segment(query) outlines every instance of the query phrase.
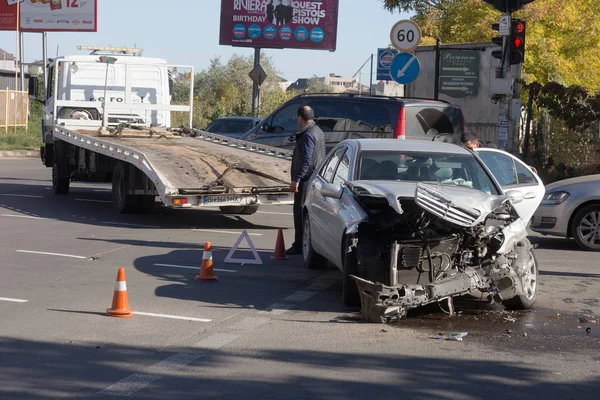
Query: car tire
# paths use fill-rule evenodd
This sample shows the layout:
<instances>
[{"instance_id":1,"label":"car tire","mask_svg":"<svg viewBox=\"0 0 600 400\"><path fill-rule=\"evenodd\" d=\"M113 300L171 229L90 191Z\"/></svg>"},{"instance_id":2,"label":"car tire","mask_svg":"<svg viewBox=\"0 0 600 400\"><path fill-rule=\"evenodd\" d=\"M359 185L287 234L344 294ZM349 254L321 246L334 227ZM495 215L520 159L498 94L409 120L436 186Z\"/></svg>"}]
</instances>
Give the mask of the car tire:
<instances>
[{"instance_id":1,"label":"car tire","mask_svg":"<svg viewBox=\"0 0 600 400\"><path fill-rule=\"evenodd\" d=\"M251 215L255 214L258 211L259 205L249 205L247 206L223 206L219 207L221 212L225 214Z\"/></svg>"},{"instance_id":2,"label":"car tire","mask_svg":"<svg viewBox=\"0 0 600 400\"><path fill-rule=\"evenodd\" d=\"M600 240L595 239L596 236L600 236L600 205L596 204L591 204L580 209L573 217L571 225L571 232L575 241L579 247L587 251L600 251ZM590 240L586 240L585 235L588 234L592 234L591 238L595 242L590 244Z\"/></svg>"},{"instance_id":3,"label":"car tire","mask_svg":"<svg viewBox=\"0 0 600 400\"><path fill-rule=\"evenodd\" d=\"M303 232L302 251L304 264L307 269L316 270L321 269L325 269L327 265L327 259L315 252L311 241L310 220L308 212L304 214L303 221Z\"/></svg>"},{"instance_id":4,"label":"car tire","mask_svg":"<svg viewBox=\"0 0 600 400\"><path fill-rule=\"evenodd\" d=\"M536 300L539 285L538 280L539 273L538 262L533 249L531 247L530 252L533 261L527 282L528 282L526 289L529 294L517 295L510 299L505 300L502 302L505 308L512 310L523 310L532 308Z\"/></svg>"},{"instance_id":5,"label":"car tire","mask_svg":"<svg viewBox=\"0 0 600 400\"><path fill-rule=\"evenodd\" d=\"M361 305L360 294L358 287L354 279L350 275L358 276L358 266L357 253L354 247L351 252L347 252L349 245L345 239L345 245L342 250L343 258L343 265L342 298L343 302L346 306L353 307L358 307Z\"/></svg>"},{"instance_id":6,"label":"car tire","mask_svg":"<svg viewBox=\"0 0 600 400\"><path fill-rule=\"evenodd\" d=\"M135 195L129 195L129 177L127 173L126 165L122 162L119 162L115 167L113 174L112 187L112 196L114 208L120 213L132 213L138 211L138 200Z\"/></svg>"}]
</instances>

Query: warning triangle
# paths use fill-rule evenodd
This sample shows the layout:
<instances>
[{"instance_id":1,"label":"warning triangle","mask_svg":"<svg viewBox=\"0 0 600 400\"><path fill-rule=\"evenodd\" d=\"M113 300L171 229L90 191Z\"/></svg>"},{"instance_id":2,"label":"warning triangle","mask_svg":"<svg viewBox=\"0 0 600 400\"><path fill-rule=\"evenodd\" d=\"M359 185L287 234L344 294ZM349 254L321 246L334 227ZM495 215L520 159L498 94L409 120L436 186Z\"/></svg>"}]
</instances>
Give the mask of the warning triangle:
<instances>
[{"instance_id":1,"label":"warning triangle","mask_svg":"<svg viewBox=\"0 0 600 400\"><path fill-rule=\"evenodd\" d=\"M243 231L229 252L224 261L226 263L230 263L251 264L255 264L262 265L262 260L249 236L246 230ZM244 238L245 238L248 245L254 256L254 259L241 259L232 257L237 250L240 244Z\"/></svg>"}]
</instances>

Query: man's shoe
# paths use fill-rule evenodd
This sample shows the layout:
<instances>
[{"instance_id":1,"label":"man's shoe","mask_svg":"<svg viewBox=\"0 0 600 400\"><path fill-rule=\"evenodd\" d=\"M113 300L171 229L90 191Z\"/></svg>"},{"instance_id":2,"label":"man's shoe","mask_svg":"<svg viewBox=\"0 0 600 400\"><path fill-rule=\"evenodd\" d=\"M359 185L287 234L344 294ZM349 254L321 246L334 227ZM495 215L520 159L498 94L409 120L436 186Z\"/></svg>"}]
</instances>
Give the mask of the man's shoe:
<instances>
[{"instance_id":1,"label":"man's shoe","mask_svg":"<svg viewBox=\"0 0 600 400\"><path fill-rule=\"evenodd\" d=\"M289 255L297 255L301 254L301 250L295 246L293 246L286 250L286 254Z\"/></svg>"}]
</instances>

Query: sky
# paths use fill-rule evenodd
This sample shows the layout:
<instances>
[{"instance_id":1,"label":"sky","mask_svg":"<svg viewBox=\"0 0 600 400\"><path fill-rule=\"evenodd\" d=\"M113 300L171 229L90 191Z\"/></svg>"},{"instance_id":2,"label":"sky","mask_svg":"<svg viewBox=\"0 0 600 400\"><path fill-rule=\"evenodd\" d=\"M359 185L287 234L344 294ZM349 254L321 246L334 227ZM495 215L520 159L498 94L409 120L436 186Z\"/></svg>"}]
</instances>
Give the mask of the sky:
<instances>
[{"instance_id":1,"label":"sky","mask_svg":"<svg viewBox=\"0 0 600 400\"><path fill-rule=\"evenodd\" d=\"M143 49L143 56L165 58L170 64L191 65L198 71L206 69L211 58L220 57L225 63L233 54L252 55L254 49L219 45L220 8L221 0L98 0L98 31L94 33L48 33L48 57L71 54L88 54L77 49L77 45L125 47L135 47ZM273 63L281 76L290 81L315 75L321 77L332 73L351 78L372 53L376 56L377 48L389 46L390 40L390 30L395 23L403 19L408 19L409 15L389 12L383 9L382 0L339 0L337 50L333 52L318 50L276 49L263 49L266 55L272 57ZM42 59L42 39L40 33L24 33L24 62L31 62ZM0 48L12 54L16 54L16 33L0 31ZM360 74L366 84L369 77L369 63Z\"/></svg>"}]
</instances>

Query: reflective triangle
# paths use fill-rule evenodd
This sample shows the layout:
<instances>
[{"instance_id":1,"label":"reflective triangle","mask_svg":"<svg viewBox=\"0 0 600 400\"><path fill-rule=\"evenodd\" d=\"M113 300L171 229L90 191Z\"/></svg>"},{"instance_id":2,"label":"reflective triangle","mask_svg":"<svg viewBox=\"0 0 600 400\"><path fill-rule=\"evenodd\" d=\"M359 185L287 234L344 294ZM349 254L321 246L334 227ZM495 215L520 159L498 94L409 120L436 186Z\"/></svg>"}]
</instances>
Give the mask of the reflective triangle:
<instances>
[{"instance_id":1,"label":"reflective triangle","mask_svg":"<svg viewBox=\"0 0 600 400\"><path fill-rule=\"evenodd\" d=\"M223 262L227 263L252 264L263 265L262 260L249 236L246 230L243 231L229 252L227 256ZM245 238L248 245L254 256L254 259L240 259L232 257L237 250L240 244L244 238Z\"/></svg>"}]
</instances>

